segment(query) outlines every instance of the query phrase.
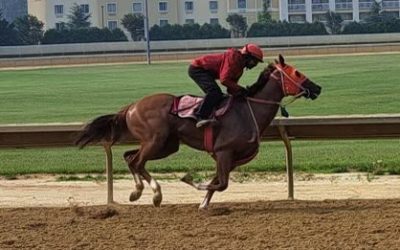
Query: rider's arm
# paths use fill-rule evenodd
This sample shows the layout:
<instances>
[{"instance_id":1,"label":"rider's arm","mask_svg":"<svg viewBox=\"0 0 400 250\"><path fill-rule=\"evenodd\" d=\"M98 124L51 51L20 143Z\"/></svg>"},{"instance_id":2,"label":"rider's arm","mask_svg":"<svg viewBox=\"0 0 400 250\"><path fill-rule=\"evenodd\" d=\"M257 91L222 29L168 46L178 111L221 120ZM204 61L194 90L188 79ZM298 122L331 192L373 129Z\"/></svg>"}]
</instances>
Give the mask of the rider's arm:
<instances>
[{"instance_id":1,"label":"rider's arm","mask_svg":"<svg viewBox=\"0 0 400 250\"><path fill-rule=\"evenodd\" d=\"M225 55L223 63L221 68L220 75L220 80L221 84L227 87L227 89L228 93L233 94L237 93L241 88L241 87L238 83L238 81L241 76L243 72L243 69L240 64L241 60L241 59L238 54L233 51L228 51Z\"/></svg>"}]
</instances>

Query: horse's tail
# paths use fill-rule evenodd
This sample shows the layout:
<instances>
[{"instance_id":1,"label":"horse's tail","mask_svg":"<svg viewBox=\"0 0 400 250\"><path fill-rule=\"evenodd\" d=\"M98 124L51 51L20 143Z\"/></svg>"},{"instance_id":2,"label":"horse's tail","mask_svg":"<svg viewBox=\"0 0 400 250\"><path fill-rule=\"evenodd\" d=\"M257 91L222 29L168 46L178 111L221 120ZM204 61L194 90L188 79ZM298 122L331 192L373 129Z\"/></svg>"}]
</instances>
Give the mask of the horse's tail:
<instances>
[{"instance_id":1,"label":"horse's tail","mask_svg":"<svg viewBox=\"0 0 400 250\"><path fill-rule=\"evenodd\" d=\"M75 141L75 145L78 145L80 149L81 149L90 143L97 143L103 141L107 142L111 145L118 141L121 137L127 130L126 117L126 113L129 107L128 105L119 112L115 114L104 115L96 118L85 126L83 130L79 135L78 139Z\"/></svg>"}]
</instances>

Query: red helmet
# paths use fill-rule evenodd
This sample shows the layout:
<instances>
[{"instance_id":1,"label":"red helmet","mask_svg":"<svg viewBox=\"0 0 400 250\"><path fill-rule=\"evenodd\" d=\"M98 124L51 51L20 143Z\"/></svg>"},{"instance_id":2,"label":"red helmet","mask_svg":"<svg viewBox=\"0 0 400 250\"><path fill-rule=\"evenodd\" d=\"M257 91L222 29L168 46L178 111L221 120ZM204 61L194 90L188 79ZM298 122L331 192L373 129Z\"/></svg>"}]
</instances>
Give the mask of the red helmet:
<instances>
[{"instance_id":1,"label":"red helmet","mask_svg":"<svg viewBox=\"0 0 400 250\"><path fill-rule=\"evenodd\" d=\"M241 50L241 53L244 54L248 54L252 56L258 60L258 61L263 62L263 52L259 46L255 44L249 43L250 44L246 44Z\"/></svg>"}]
</instances>

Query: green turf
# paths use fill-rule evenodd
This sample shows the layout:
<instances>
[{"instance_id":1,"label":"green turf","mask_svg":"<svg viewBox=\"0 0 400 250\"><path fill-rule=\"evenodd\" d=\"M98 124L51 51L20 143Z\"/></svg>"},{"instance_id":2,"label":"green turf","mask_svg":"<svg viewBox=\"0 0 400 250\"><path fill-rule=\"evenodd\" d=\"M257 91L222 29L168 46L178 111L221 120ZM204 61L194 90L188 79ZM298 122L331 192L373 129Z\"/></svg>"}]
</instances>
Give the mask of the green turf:
<instances>
[{"instance_id":1,"label":"green turf","mask_svg":"<svg viewBox=\"0 0 400 250\"><path fill-rule=\"evenodd\" d=\"M117 112L119 108L148 94L159 92L201 94L198 88L187 76L187 63L157 63L150 66L137 64L98 66L10 71L0 71L0 124L13 123L85 122L99 115ZM288 63L295 65L298 69L323 87L323 93L317 101L299 101L288 107L291 116L350 114L400 113L399 97L400 89L400 54L379 54L381 55L341 56L305 58L286 58ZM338 172L358 170L365 171L382 168L391 173L400 173L400 140L383 140L381 141L352 141L294 142L295 170L326 172ZM36 149L0 150L0 175L8 175L38 173L89 173L103 172L104 156L101 148L92 147L81 152L73 148L61 149ZM149 164L149 170L156 172L163 172L213 169L212 162L206 154L183 147L178 155L167 159ZM284 155L281 143L267 143L262 146L258 159L243 167L247 171L284 170ZM246 71L241 80L242 85L254 83L262 67L260 66L251 71ZM115 150L116 162L115 172L126 172L127 169L120 157L125 147L117 147Z\"/></svg>"},{"instance_id":2,"label":"green turf","mask_svg":"<svg viewBox=\"0 0 400 250\"><path fill-rule=\"evenodd\" d=\"M146 95L157 92L167 92L175 94L191 93L200 94L200 90L187 75L187 63L164 63L151 65L118 65L13 71L0 71L0 108L1 114L0 123L65 122L87 121L95 116L116 111L121 107ZM351 56L320 57L314 58L287 58L288 62L294 64L301 71L323 87L321 98L313 102L304 100L295 103L288 108L292 115L370 114L375 113L398 113L400 86L400 53L389 55ZM246 71L241 80L241 84L250 84L255 81L262 65L251 71Z\"/></svg>"},{"instance_id":3,"label":"green turf","mask_svg":"<svg viewBox=\"0 0 400 250\"><path fill-rule=\"evenodd\" d=\"M296 171L319 172L326 173L360 171L382 173L400 174L400 140L362 140L360 141L333 141L293 142L294 166ZM89 147L83 150L79 150L75 148L52 148L43 150L31 149L9 149L0 151L1 161L0 175L11 176L21 174L44 173L66 174L89 173L103 173L105 169L104 154L102 147ZM214 170L214 162L206 153L193 150L183 145L178 153L166 159L149 162L147 166L148 171L160 173L173 172L180 172ZM268 142L262 144L258 156L248 164L242 166L240 170L247 171L285 171L285 154L282 142ZM114 173L128 173L128 169L122 158L123 152L133 147L117 146L113 148L114 158Z\"/></svg>"}]
</instances>

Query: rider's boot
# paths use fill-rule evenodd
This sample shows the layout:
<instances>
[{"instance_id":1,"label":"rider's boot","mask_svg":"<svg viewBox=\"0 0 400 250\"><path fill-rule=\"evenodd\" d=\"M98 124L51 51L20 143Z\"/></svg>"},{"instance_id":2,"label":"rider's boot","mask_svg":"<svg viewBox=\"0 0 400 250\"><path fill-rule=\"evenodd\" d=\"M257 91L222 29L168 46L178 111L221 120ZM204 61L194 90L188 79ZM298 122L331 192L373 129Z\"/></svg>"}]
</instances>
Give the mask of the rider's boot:
<instances>
[{"instance_id":1,"label":"rider's boot","mask_svg":"<svg viewBox=\"0 0 400 250\"><path fill-rule=\"evenodd\" d=\"M211 124L215 124L217 121L214 117L212 118L205 119L201 118L198 118L196 125L197 128L199 128L206 125Z\"/></svg>"},{"instance_id":2,"label":"rider's boot","mask_svg":"<svg viewBox=\"0 0 400 250\"><path fill-rule=\"evenodd\" d=\"M219 96L215 96L211 94L207 94L204 99L199 109L196 113L197 119L196 127L199 128L205 125L207 125L211 123L216 123L217 121L214 117L210 117L214 108L214 106L218 104L220 101Z\"/></svg>"}]
</instances>

